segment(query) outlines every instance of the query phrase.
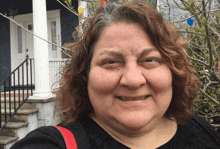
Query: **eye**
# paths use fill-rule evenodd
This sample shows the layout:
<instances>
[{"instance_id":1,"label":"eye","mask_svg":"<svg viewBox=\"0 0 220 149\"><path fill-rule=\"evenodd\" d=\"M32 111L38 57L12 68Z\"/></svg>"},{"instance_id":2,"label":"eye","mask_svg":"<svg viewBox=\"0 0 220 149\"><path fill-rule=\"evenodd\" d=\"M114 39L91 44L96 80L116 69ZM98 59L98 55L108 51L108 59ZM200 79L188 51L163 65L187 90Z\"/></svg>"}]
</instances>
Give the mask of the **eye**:
<instances>
[{"instance_id":1,"label":"eye","mask_svg":"<svg viewBox=\"0 0 220 149\"><path fill-rule=\"evenodd\" d=\"M103 64L105 64L109 65L117 63L119 63L115 60L112 59L108 60L103 61L102 65Z\"/></svg>"},{"instance_id":2,"label":"eye","mask_svg":"<svg viewBox=\"0 0 220 149\"><path fill-rule=\"evenodd\" d=\"M145 62L149 62L153 63L154 62L159 62L159 58L153 57L145 59Z\"/></svg>"},{"instance_id":3,"label":"eye","mask_svg":"<svg viewBox=\"0 0 220 149\"><path fill-rule=\"evenodd\" d=\"M103 67L109 69L113 69L118 67L122 64L121 61L114 59L107 59L103 61L102 64Z\"/></svg>"},{"instance_id":4,"label":"eye","mask_svg":"<svg viewBox=\"0 0 220 149\"><path fill-rule=\"evenodd\" d=\"M160 58L154 57L148 57L144 59L141 61L141 64L146 68L153 68L158 67L161 63L161 62Z\"/></svg>"}]
</instances>

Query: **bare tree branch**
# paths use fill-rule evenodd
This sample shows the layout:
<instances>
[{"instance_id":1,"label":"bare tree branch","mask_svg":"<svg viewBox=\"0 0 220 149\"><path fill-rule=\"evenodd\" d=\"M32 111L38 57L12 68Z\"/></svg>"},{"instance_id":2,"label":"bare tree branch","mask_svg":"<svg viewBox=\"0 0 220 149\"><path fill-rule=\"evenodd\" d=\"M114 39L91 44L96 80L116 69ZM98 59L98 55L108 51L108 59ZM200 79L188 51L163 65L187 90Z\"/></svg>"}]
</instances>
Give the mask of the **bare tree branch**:
<instances>
[{"instance_id":1,"label":"bare tree branch","mask_svg":"<svg viewBox=\"0 0 220 149\"><path fill-rule=\"evenodd\" d=\"M200 88L200 92L201 92L209 99L216 104L219 105L219 101L217 101L217 100L213 98L204 91L201 89Z\"/></svg>"},{"instance_id":2,"label":"bare tree branch","mask_svg":"<svg viewBox=\"0 0 220 149\"><path fill-rule=\"evenodd\" d=\"M194 58L192 57L190 57L190 59L204 65L204 66L208 67L208 65L202 61Z\"/></svg>"},{"instance_id":3,"label":"bare tree branch","mask_svg":"<svg viewBox=\"0 0 220 149\"><path fill-rule=\"evenodd\" d=\"M212 33L213 31L220 39L220 34L208 24L206 25L208 26L211 31L212 29Z\"/></svg>"},{"instance_id":4,"label":"bare tree branch","mask_svg":"<svg viewBox=\"0 0 220 149\"><path fill-rule=\"evenodd\" d=\"M176 0L173 0L174 2L180 9L185 10L186 10L184 6L183 8L178 2L177 4Z\"/></svg>"},{"instance_id":5,"label":"bare tree branch","mask_svg":"<svg viewBox=\"0 0 220 149\"><path fill-rule=\"evenodd\" d=\"M72 10L68 7L63 4L63 3L58 0L56 1L58 2L67 9L71 12L77 16L79 16L79 15L74 9Z\"/></svg>"},{"instance_id":6,"label":"bare tree branch","mask_svg":"<svg viewBox=\"0 0 220 149\"><path fill-rule=\"evenodd\" d=\"M211 81L205 85L203 89L203 91L206 91L209 86L213 84L219 84L219 82L217 81Z\"/></svg>"},{"instance_id":7,"label":"bare tree branch","mask_svg":"<svg viewBox=\"0 0 220 149\"><path fill-rule=\"evenodd\" d=\"M209 38L206 38L208 46L210 59L209 68L211 68L213 64L212 48L212 46L211 42ZM203 16L205 17L206 21L205 27L206 35L209 36L209 32L207 24L208 24L208 20L205 12L203 12ZM207 10L206 9L205 3L206 2L202 1L203 11Z\"/></svg>"},{"instance_id":8,"label":"bare tree branch","mask_svg":"<svg viewBox=\"0 0 220 149\"><path fill-rule=\"evenodd\" d=\"M195 32L189 31L179 30L179 32L186 33L193 33ZM206 36L202 34L203 33L197 32L195 33L198 34L202 36Z\"/></svg>"}]
</instances>

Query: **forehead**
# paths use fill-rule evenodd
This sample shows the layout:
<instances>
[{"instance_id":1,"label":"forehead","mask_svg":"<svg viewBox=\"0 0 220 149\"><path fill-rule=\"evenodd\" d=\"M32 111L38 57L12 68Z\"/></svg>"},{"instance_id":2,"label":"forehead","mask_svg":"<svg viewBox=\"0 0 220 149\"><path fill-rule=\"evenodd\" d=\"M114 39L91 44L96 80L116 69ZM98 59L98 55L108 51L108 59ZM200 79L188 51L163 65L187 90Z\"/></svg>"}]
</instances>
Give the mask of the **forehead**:
<instances>
[{"instance_id":1,"label":"forehead","mask_svg":"<svg viewBox=\"0 0 220 149\"><path fill-rule=\"evenodd\" d=\"M122 37L124 38L132 36L143 35L147 35L146 31L144 29L141 25L137 23L132 23L121 22L117 23L114 23L108 26L104 27L99 35L98 41L99 40L104 37L112 38L114 39L118 37L118 38Z\"/></svg>"},{"instance_id":2,"label":"forehead","mask_svg":"<svg viewBox=\"0 0 220 149\"><path fill-rule=\"evenodd\" d=\"M102 50L127 50L125 51L131 50L136 51L142 49L149 49L155 46L151 43L151 40L141 25L137 24L119 23L116 24L113 24L104 28L100 34L96 43L94 47L94 52L98 52L96 51L102 52Z\"/></svg>"}]
</instances>

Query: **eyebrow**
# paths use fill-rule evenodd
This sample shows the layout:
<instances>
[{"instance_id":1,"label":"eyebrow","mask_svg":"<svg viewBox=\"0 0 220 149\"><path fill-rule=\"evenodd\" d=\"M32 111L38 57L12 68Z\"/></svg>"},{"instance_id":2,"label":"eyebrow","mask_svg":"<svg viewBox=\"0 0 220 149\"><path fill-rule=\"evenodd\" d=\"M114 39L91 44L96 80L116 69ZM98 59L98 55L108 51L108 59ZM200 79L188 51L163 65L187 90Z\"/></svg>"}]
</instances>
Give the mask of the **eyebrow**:
<instances>
[{"instance_id":1,"label":"eyebrow","mask_svg":"<svg viewBox=\"0 0 220 149\"><path fill-rule=\"evenodd\" d=\"M122 54L118 52L105 50L106 51L101 52L99 55L109 54L113 56L115 56L122 59L123 57L123 55Z\"/></svg>"},{"instance_id":2,"label":"eyebrow","mask_svg":"<svg viewBox=\"0 0 220 149\"><path fill-rule=\"evenodd\" d=\"M159 52L159 51L156 47L152 47L150 48L145 48L139 55L138 53L138 57L144 56L151 52L155 51Z\"/></svg>"},{"instance_id":3,"label":"eyebrow","mask_svg":"<svg viewBox=\"0 0 220 149\"><path fill-rule=\"evenodd\" d=\"M138 57L144 56L150 52L156 51L160 51L155 47L150 47L152 48L145 48L139 55L138 53ZM120 58L123 58L123 55L122 54L118 52L105 50L106 51L101 52L99 55L109 54Z\"/></svg>"}]
</instances>

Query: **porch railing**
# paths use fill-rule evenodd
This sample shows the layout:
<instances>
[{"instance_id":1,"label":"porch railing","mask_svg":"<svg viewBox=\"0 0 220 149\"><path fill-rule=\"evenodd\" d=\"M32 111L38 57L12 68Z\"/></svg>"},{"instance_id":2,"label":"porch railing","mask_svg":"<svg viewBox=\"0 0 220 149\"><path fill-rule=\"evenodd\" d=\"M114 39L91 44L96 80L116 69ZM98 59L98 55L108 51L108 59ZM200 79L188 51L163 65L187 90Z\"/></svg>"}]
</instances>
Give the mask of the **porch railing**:
<instances>
[{"instance_id":1,"label":"porch railing","mask_svg":"<svg viewBox=\"0 0 220 149\"><path fill-rule=\"evenodd\" d=\"M61 59L57 58L53 58L49 59L49 67L50 79L50 83L51 91L57 91L55 90L59 88L59 82L61 78L62 74L62 69L65 65L65 64L68 59L69 58L64 59L60 58Z\"/></svg>"},{"instance_id":2,"label":"porch railing","mask_svg":"<svg viewBox=\"0 0 220 149\"><path fill-rule=\"evenodd\" d=\"M34 84L34 59L27 59L19 65L11 74L10 76L0 83L0 95L1 93L0 100L0 129L2 129L17 112L20 108L27 100L29 96L33 94Z\"/></svg>"}]
</instances>

